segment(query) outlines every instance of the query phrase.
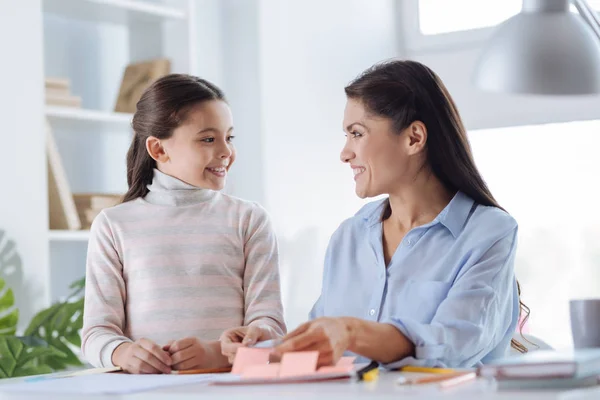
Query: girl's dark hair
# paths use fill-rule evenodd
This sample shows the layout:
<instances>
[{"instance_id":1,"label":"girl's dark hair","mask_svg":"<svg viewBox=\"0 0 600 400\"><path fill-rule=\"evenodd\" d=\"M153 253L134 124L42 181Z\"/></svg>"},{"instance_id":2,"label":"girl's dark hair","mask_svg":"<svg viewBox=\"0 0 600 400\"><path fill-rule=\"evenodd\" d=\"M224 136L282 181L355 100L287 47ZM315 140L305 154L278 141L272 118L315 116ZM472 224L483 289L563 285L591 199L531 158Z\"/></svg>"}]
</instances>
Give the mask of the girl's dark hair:
<instances>
[{"instance_id":1,"label":"girl's dark hair","mask_svg":"<svg viewBox=\"0 0 600 400\"><path fill-rule=\"evenodd\" d=\"M405 60L390 60L375 65L365 71L344 89L348 98L360 101L368 111L378 116L389 118L393 125L394 131L399 134L416 121L420 121L427 127L427 162L433 173L450 192L462 191L479 204L504 209L497 203L475 165L465 129L456 106L441 79L428 67L418 62ZM520 331L529 316L529 308L519 300L521 320ZM528 351L524 345L513 339L510 344L520 352ZM389 203L382 217L388 218L391 211ZM517 281L519 297L521 290Z\"/></svg>"},{"instance_id":2,"label":"girl's dark hair","mask_svg":"<svg viewBox=\"0 0 600 400\"><path fill-rule=\"evenodd\" d=\"M153 181L153 170L156 166L156 162L148 153L146 149L146 139L151 136L161 139L166 139L170 137L175 129L185 121L190 108L199 103L214 100L226 101L224 94L218 87L207 81L194 76L183 74L171 74L158 79L144 91L136 106L136 111L133 117L132 124L134 135L127 156L127 180L129 188L123 199L123 203L140 197L144 197L148 192L147 186Z\"/></svg>"}]
</instances>

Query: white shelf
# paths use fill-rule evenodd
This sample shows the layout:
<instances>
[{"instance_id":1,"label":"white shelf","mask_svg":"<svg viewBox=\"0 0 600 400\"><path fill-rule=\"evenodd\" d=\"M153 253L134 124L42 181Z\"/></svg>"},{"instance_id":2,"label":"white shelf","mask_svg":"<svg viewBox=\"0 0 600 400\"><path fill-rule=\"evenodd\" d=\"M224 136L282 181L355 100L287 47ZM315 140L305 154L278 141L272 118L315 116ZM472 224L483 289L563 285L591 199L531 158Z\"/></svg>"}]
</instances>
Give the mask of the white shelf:
<instances>
[{"instance_id":1,"label":"white shelf","mask_svg":"<svg viewBox=\"0 0 600 400\"><path fill-rule=\"evenodd\" d=\"M46 106L45 113L50 120L55 119L70 120L109 123L129 125L134 114L110 112L107 112L70 107Z\"/></svg>"},{"instance_id":2,"label":"white shelf","mask_svg":"<svg viewBox=\"0 0 600 400\"><path fill-rule=\"evenodd\" d=\"M137 21L150 21L158 22L166 20L185 20L187 16L184 10L155 2L140 0L43 0L43 8L44 12L60 15L70 18L99 22L105 22L121 24Z\"/></svg>"},{"instance_id":3,"label":"white shelf","mask_svg":"<svg viewBox=\"0 0 600 400\"><path fill-rule=\"evenodd\" d=\"M88 241L90 233L90 230L48 230L48 237L50 241Z\"/></svg>"}]
</instances>

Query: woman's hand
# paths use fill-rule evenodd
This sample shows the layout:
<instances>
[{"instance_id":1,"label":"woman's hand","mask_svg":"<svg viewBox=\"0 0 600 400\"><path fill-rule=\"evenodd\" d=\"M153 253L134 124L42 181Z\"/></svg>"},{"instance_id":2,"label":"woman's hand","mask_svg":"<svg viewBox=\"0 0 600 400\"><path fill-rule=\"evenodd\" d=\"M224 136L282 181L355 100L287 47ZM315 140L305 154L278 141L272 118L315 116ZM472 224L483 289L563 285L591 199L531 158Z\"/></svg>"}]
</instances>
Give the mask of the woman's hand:
<instances>
[{"instance_id":1,"label":"woman's hand","mask_svg":"<svg viewBox=\"0 0 600 400\"><path fill-rule=\"evenodd\" d=\"M131 343L124 343L118 346L114 351L112 355L112 360L113 364L120 367L126 372L133 374L157 374L161 373L170 374L172 361L169 353L163 350L160 346L148 339L141 339Z\"/></svg>"},{"instance_id":2,"label":"woman's hand","mask_svg":"<svg viewBox=\"0 0 600 400\"><path fill-rule=\"evenodd\" d=\"M277 334L269 325L253 324L253 325L234 328L224 331L219 340L221 343L221 354L228 358L229 363L233 363L237 349L241 347L245 347L256 343L262 341L276 338Z\"/></svg>"},{"instance_id":3,"label":"woman's hand","mask_svg":"<svg viewBox=\"0 0 600 400\"><path fill-rule=\"evenodd\" d=\"M172 369L177 370L183 370L213 367L220 363L216 354L208 342L204 342L197 338L192 337L182 339L173 341L163 347L170 354L172 361Z\"/></svg>"},{"instance_id":4,"label":"woman's hand","mask_svg":"<svg viewBox=\"0 0 600 400\"><path fill-rule=\"evenodd\" d=\"M319 351L318 366L333 365L339 361L345 351L349 349L352 344L352 339L351 330L345 318L337 318L321 317L303 324L283 338L283 342L274 348L276 355L282 355L283 353L295 351Z\"/></svg>"}]
</instances>

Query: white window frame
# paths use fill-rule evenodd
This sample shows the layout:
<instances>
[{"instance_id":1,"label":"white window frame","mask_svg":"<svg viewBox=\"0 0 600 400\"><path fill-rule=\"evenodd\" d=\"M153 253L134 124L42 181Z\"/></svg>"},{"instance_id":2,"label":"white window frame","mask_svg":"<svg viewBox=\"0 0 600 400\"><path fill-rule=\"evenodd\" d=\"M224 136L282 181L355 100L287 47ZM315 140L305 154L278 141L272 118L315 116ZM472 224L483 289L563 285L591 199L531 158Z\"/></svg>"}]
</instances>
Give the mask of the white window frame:
<instances>
[{"instance_id":1,"label":"white window frame","mask_svg":"<svg viewBox=\"0 0 600 400\"><path fill-rule=\"evenodd\" d=\"M419 21L419 0L397 0L400 20L403 26L401 30L405 36L403 41L409 53L420 53L436 51L444 51L468 48L477 47L490 38L497 26L431 35L426 35L421 32Z\"/></svg>"}]
</instances>

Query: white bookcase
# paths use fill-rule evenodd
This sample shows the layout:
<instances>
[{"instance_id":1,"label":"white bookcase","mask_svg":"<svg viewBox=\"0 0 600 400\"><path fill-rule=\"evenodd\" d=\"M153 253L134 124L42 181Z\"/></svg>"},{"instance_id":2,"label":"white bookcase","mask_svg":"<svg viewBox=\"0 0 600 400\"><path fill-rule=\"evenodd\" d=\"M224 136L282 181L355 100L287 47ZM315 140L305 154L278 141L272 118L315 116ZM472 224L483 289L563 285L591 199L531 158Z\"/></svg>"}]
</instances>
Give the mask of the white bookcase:
<instances>
[{"instance_id":1,"label":"white bookcase","mask_svg":"<svg viewBox=\"0 0 600 400\"><path fill-rule=\"evenodd\" d=\"M171 59L171 72L197 74L196 65L195 0L42 0L43 24L44 73L46 77L64 77L70 80L72 94L82 97L82 108L45 106L45 117L51 126L72 192L124 193L127 189L125 158L131 139L131 114L113 112L124 69L129 63L162 57ZM52 302L69 293L68 285L85 274L85 261L89 231L70 231L48 230L47 239L49 243L49 294Z\"/></svg>"}]
</instances>

